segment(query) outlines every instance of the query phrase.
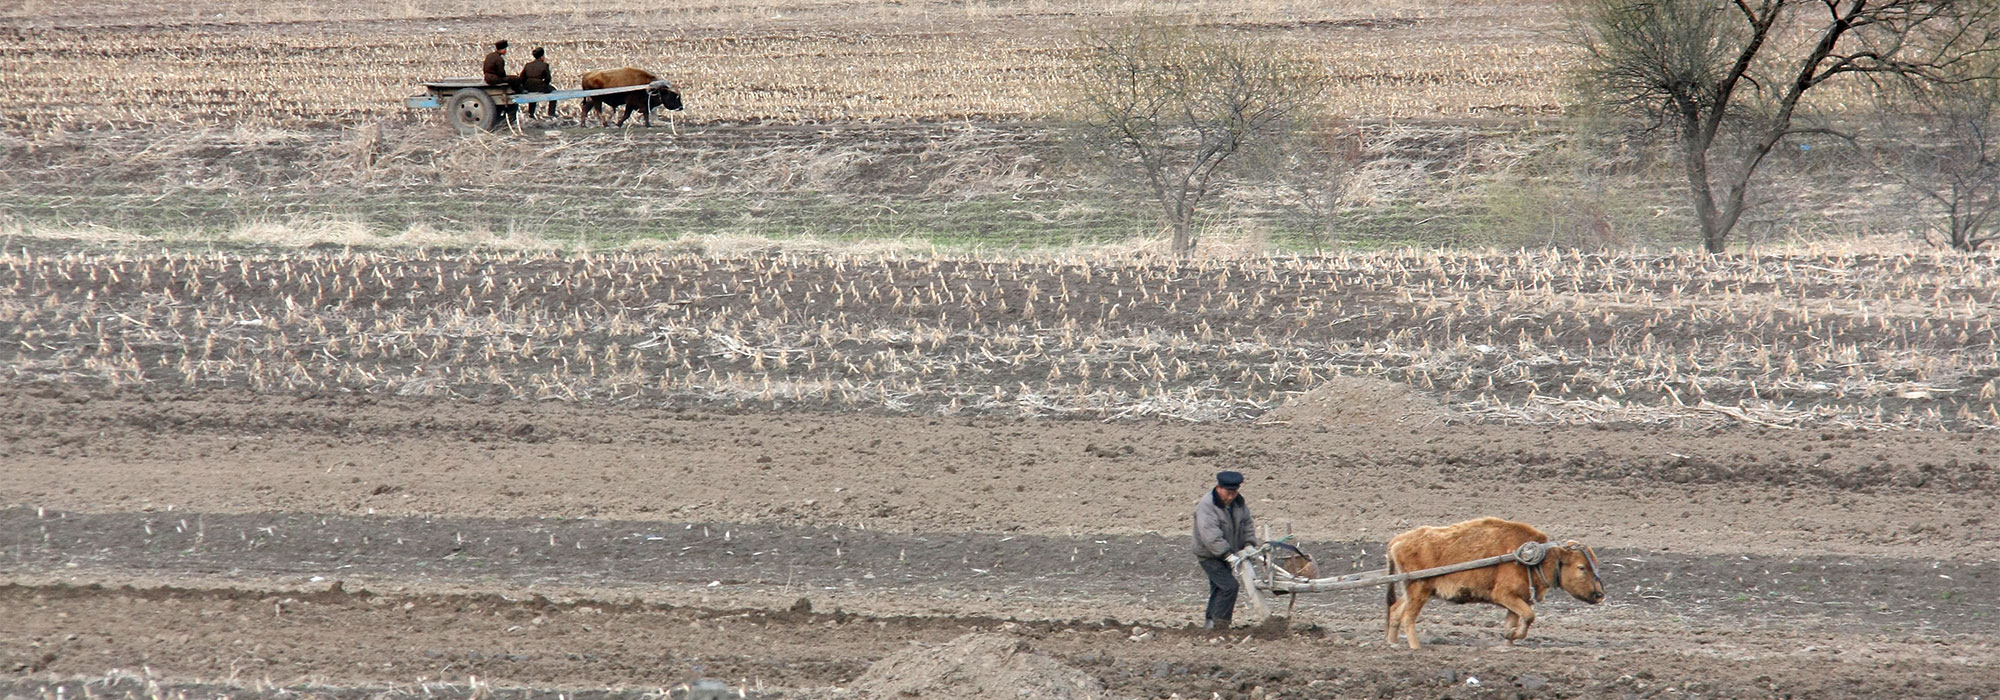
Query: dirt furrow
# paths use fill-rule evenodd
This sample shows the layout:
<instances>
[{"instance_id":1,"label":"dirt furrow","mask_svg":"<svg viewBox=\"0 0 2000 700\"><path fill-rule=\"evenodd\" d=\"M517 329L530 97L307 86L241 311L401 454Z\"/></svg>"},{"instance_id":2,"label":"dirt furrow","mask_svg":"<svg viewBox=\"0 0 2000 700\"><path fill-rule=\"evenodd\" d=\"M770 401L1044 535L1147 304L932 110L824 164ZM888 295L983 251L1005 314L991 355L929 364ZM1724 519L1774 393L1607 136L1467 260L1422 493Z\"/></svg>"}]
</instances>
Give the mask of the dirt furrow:
<instances>
[{"instance_id":1,"label":"dirt furrow","mask_svg":"<svg viewBox=\"0 0 2000 700\"><path fill-rule=\"evenodd\" d=\"M14 533L14 543L0 543L0 572L29 575L99 572L166 581L185 576L235 577L303 587L335 580L376 588L415 584L513 591L586 590L644 596L662 593L839 599L867 607L898 599L930 601L930 614L968 613L979 607L1010 610L1016 619L1115 616L1125 620L1171 621L1197 610L1204 588L1180 537L1084 534L1059 536L860 530L845 528L607 520L377 517L303 514L85 513L0 508L0 532ZM1689 628L1717 627L1715 620L1757 619L1819 632L1878 632L1893 627L1919 634L2000 635L2000 606L1978 592L2000 585L2000 564L1951 560L1927 561L1859 556L1693 555L1606 548L1600 552L1615 612L1600 615L1594 608L1557 614L1617 620L1699 615ZM1373 594L1331 593L1306 596L1304 618L1347 632L1373 624L1382 602ZM1371 542L1301 541L1332 573L1380 568L1379 546Z\"/></svg>"},{"instance_id":2,"label":"dirt furrow","mask_svg":"<svg viewBox=\"0 0 2000 700\"><path fill-rule=\"evenodd\" d=\"M357 397L264 397L230 392L178 398L58 392L44 397L17 388L0 390L0 441L9 455L0 472L0 502L81 511L159 510L522 517L573 517L1036 534L1182 532L1189 505L1219 468L1249 473L1248 497L1261 522L1317 539L1382 541L1409 527L1493 515L1531 522L1552 533L1602 546L1690 554L1736 552L1791 556L1835 554L1986 560L2000 556L2000 525L1983 495L1902 479L1941 461L1988 462L1990 448L1976 436L1775 431L1706 433L1465 425L1421 430L1389 422L1288 426L1060 422L816 414L767 415Z\"/></svg>"},{"instance_id":3,"label":"dirt furrow","mask_svg":"<svg viewBox=\"0 0 2000 700\"><path fill-rule=\"evenodd\" d=\"M1101 679L1117 697L1216 693L1239 698L1259 687L1268 698L1364 694L1383 697L1511 696L1525 687L1538 696L1745 697L1968 697L1993 692L1992 659L1966 659L1957 648L1938 644L1928 657L1879 655L1861 647L1744 655L1731 639L1701 639L1702 646L1673 651L1556 643L1505 648L1441 645L1419 653L1310 632L1264 631L1215 638L1195 630L1129 626L1116 621L1024 623L949 617L875 617L823 612L738 610L474 595L383 595L350 591L287 594L265 591L0 586L0 612L16 627L0 645L0 668L12 669L14 688L41 678L89 678L141 669L178 684L365 686L479 681L505 688L545 689L667 687L699 678L728 678L742 685L826 694L853 681L875 660L913 643L938 644L976 629L1002 633Z\"/></svg>"}]
</instances>

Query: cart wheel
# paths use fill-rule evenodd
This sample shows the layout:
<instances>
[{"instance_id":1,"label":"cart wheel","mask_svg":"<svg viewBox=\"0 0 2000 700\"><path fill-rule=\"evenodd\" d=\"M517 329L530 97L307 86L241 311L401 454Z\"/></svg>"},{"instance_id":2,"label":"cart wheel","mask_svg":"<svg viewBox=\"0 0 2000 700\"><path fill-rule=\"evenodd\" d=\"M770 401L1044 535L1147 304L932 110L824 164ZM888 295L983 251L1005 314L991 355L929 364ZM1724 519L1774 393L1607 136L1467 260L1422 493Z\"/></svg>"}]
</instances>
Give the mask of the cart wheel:
<instances>
[{"instance_id":1,"label":"cart wheel","mask_svg":"<svg viewBox=\"0 0 2000 700\"><path fill-rule=\"evenodd\" d=\"M447 118L460 133L468 134L478 131L493 131L498 121L498 105L490 93L480 88L463 88L452 95L447 111Z\"/></svg>"}]
</instances>

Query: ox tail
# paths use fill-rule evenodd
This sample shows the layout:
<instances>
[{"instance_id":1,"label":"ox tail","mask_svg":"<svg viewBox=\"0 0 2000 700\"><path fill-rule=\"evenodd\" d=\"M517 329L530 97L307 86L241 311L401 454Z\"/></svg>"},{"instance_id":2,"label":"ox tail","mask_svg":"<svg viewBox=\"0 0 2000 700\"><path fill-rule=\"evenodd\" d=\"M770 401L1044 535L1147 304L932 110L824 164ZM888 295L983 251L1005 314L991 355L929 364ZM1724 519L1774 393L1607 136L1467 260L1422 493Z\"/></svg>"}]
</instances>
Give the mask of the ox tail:
<instances>
[{"instance_id":1,"label":"ox tail","mask_svg":"<svg viewBox=\"0 0 2000 700\"><path fill-rule=\"evenodd\" d=\"M1393 583L1387 586L1386 601L1387 606L1393 607L1397 600L1397 593L1400 586ZM1387 565L1387 573L1391 575L1397 573L1396 566L1392 558Z\"/></svg>"},{"instance_id":2,"label":"ox tail","mask_svg":"<svg viewBox=\"0 0 2000 700\"><path fill-rule=\"evenodd\" d=\"M1402 584L1392 583L1387 586L1385 613L1385 629L1389 643L1393 645L1397 638L1396 606L1398 599L1398 590ZM1389 558L1386 571L1392 575L1396 573L1396 567L1393 558Z\"/></svg>"}]
</instances>

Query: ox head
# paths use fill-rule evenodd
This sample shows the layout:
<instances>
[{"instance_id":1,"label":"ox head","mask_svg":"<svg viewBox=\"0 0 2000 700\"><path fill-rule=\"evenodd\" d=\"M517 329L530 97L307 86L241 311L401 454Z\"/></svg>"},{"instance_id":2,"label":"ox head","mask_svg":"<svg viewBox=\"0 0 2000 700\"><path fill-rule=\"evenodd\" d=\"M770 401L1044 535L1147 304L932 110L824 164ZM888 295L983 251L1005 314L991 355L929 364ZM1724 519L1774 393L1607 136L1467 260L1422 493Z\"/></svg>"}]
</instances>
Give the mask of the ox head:
<instances>
[{"instance_id":1,"label":"ox head","mask_svg":"<svg viewBox=\"0 0 2000 700\"><path fill-rule=\"evenodd\" d=\"M651 82L648 90L649 100L652 105L675 111L681 110L683 105L680 93L675 89L670 82L663 80Z\"/></svg>"},{"instance_id":2,"label":"ox head","mask_svg":"<svg viewBox=\"0 0 2000 700\"><path fill-rule=\"evenodd\" d=\"M1575 540L1568 540L1561 547L1550 550L1548 556L1555 565L1554 584L1580 601L1592 604L1601 603L1605 594L1593 550Z\"/></svg>"}]
</instances>

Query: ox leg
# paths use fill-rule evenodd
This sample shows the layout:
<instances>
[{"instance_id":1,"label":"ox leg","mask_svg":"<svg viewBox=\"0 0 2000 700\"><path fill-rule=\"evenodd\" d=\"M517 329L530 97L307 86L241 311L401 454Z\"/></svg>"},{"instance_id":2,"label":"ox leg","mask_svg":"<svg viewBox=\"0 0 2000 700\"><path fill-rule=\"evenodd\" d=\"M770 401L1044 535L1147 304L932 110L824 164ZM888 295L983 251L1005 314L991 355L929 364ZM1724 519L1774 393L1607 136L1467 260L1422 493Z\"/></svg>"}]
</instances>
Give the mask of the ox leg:
<instances>
[{"instance_id":1,"label":"ox leg","mask_svg":"<svg viewBox=\"0 0 2000 700\"><path fill-rule=\"evenodd\" d=\"M1505 628L1502 636L1510 647L1515 640L1524 638L1527 634L1529 627L1535 619L1535 614L1529 602L1525 599L1509 596L1498 602L1508 609Z\"/></svg>"},{"instance_id":2,"label":"ox leg","mask_svg":"<svg viewBox=\"0 0 2000 700\"><path fill-rule=\"evenodd\" d=\"M1400 604L1400 613L1399 617L1400 627L1410 649L1415 650L1422 648L1415 630L1415 622L1423 607L1431 596L1430 586L1413 581L1407 590L1408 595Z\"/></svg>"},{"instance_id":3,"label":"ox leg","mask_svg":"<svg viewBox=\"0 0 2000 700\"><path fill-rule=\"evenodd\" d=\"M1387 643L1392 645L1397 642L1400 625L1400 612L1402 604L1408 600L1408 595L1404 592L1399 598L1398 591L1404 584L1390 584L1385 619L1385 630Z\"/></svg>"}]
</instances>

